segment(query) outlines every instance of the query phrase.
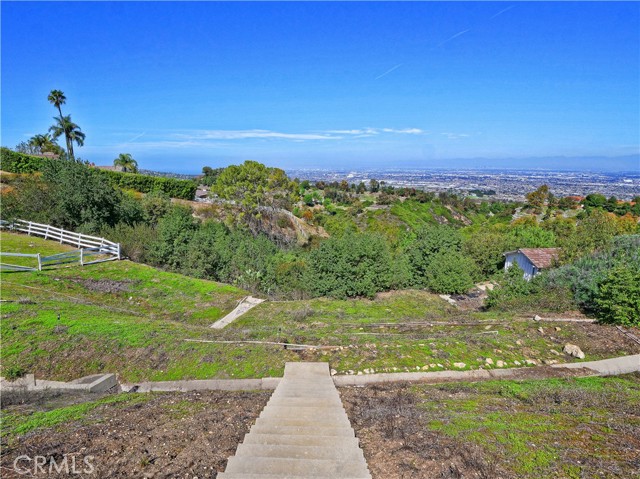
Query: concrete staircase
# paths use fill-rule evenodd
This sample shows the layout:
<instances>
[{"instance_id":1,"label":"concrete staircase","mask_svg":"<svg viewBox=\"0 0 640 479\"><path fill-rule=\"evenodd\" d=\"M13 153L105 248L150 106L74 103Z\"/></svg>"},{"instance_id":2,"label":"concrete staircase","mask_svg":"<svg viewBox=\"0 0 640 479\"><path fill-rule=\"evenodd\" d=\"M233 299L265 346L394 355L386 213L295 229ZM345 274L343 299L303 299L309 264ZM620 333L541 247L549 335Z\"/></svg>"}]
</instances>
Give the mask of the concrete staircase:
<instances>
[{"instance_id":1,"label":"concrete staircase","mask_svg":"<svg viewBox=\"0 0 640 479\"><path fill-rule=\"evenodd\" d=\"M327 363L286 363L284 376L256 422L237 449L235 456L229 458L225 472L217 475L218 479L360 479L371 478L362 451L342 405L339 395L330 375Z\"/></svg>"}]
</instances>

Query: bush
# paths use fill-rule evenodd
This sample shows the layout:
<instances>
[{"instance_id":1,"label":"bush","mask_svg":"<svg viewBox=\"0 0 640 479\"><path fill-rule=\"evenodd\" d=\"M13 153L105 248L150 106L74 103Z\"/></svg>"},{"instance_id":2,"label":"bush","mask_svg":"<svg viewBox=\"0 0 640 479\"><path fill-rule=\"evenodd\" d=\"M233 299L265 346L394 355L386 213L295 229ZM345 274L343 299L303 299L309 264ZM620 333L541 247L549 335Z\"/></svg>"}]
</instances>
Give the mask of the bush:
<instances>
[{"instance_id":1,"label":"bush","mask_svg":"<svg viewBox=\"0 0 640 479\"><path fill-rule=\"evenodd\" d=\"M392 260L387 244L381 236L369 234L357 234L349 233L339 237L332 237L324 242L309 254L307 281L310 290L316 295L321 296L325 295L342 299L348 297L363 296L372 297L378 292L388 288L391 282Z\"/></svg>"},{"instance_id":2,"label":"bush","mask_svg":"<svg viewBox=\"0 0 640 479\"><path fill-rule=\"evenodd\" d=\"M459 252L462 244L462 238L459 232L451 226L437 225L423 228L417 232L415 240L407 247L407 252L413 273L413 284L423 287L428 286L429 270L430 263L439 253L448 252Z\"/></svg>"},{"instance_id":3,"label":"bush","mask_svg":"<svg viewBox=\"0 0 640 479\"><path fill-rule=\"evenodd\" d=\"M0 150L0 170L13 173L33 173L41 170L49 160L47 159L15 152L3 146Z\"/></svg>"},{"instance_id":4,"label":"bush","mask_svg":"<svg viewBox=\"0 0 640 479\"><path fill-rule=\"evenodd\" d=\"M599 284L598 292L595 297L595 302L597 306L596 315L602 322L634 326L640 326L640 268L636 265L621 264L609 271L605 277Z\"/></svg>"},{"instance_id":5,"label":"bush","mask_svg":"<svg viewBox=\"0 0 640 479\"><path fill-rule=\"evenodd\" d=\"M96 170L107 179L109 183L113 186L125 189L131 189L143 193L161 192L172 198L176 198L188 200L193 200L197 187L195 181L160 177L130 173L119 172L107 170Z\"/></svg>"},{"instance_id":6,"label":"bush","mask_svg":"<svg viewBox=\"0 0 640 479\"><path fill-rule=\"evenodd\" d=\"M461 253L454 251L448 252L441 252L435 255L430 262L426 270L426 286L432 291L436 293L447 294L459 294L464 293L473 287L476 268L475 264L472 259L464 256Z\"/></svg>"},{"instance_id":7,"label":"bush","mask_svg":"<svg viewBox=\"0 0 640 479\"><path fill-rule=\"evenodd\" d=\"M121 244L121 252L123 256L133 261L143 263L149 261L149 254L156 239L157 233L154 227L143 223L127 224L121 222L112 227L104 227L100 232L100 236Z\"/></svg>"}]
</instances>

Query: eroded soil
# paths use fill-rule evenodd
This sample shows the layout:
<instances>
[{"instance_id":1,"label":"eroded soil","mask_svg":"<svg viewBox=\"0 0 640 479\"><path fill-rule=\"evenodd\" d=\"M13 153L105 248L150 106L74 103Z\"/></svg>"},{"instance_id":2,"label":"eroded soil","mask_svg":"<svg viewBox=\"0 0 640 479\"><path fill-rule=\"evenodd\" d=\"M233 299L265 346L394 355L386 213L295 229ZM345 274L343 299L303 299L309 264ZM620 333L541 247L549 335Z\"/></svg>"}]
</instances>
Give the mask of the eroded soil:
<instances>
[{"instance_id":1,"label":"eroded soil","mask_svg":"<svg viewBox=\"0 0 640 479\"><path fill-rule=\"evenodd\" d=\"M14 439L10 445L5 445L1 461L3 478L27 477L14 472L13 462L20 455L53 457L59 464L65 455L75 454L78 459L78 470L88 470L82 463L83 458L94 456L91 462L95 469L92 473L67 475L65 471L59 474L54 470L52 474L37 474L32 477L136 478L212 478L225 468L228 457L234 455L236 448L269 399L270 392L238 392L207 391L182 393L154 393L142 402L130 404L111 404L98 407L84 418L47 429L39 429Z\"/></svg>"}]
</instances>

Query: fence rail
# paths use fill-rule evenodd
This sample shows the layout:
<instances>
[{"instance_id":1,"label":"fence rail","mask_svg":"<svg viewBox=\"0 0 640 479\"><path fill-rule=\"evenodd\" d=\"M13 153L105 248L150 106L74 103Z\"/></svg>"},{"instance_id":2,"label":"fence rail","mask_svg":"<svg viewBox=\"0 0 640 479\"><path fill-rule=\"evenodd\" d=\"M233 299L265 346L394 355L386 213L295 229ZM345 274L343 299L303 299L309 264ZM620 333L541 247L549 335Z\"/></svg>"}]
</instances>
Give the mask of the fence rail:
<instances>
[{"instance_id":1,"label":"fence rail","mask_svg":"<svg viewBox=\"0 0 640 479\"><path fill-rule=\"evenodd\" d=\"M73 232L47 225L21 220L17 220L12 223L0 220L0 228L23 232L29 235L40 236L46 239L76 246L77 250L46 256L40 254L8 253L1 252L1 256L28 257L37 258L38 268L25 266L0 263L0 269L7 271L31 271L40 270L44 267L79 262L82 266L96 263L121 259L121 251L120 244L112 242L103 238ZM93 256L108 257L85 261Z\"/></svg>"}]
</instances>

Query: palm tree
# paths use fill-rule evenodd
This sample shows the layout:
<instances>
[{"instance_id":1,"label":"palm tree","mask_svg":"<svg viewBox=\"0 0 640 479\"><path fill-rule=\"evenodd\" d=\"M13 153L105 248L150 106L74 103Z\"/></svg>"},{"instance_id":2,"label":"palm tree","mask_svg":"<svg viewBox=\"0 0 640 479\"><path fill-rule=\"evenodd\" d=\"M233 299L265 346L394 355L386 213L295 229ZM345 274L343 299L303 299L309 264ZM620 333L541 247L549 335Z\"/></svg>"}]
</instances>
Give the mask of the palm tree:
<instances>
[{"instance_id":1,"label":"palm tree","mask_svg":"<svg viewBox=\"0 0 640 479\"><path fill-rule=\"evenodd\" d=\"M40 154L47 152L52 152L58 154L62 153L64 151L62 149L48 133L43 134L38 134L32 137L28 142L29 146L33 147L34 151Z\"/></svg>"},{"instance_id":2,"label":"palm tree","mask_svg":"<svg viewBox=\"0 0 640 479\"><path fill-rule=\"evenodd\" d=\"M62 116L61 105L66 103L66 98L63 92L59 90L52 90L48 96L48 101L58 108L59 114L61 118Z\"/></svg>"},{"instance_id":3,"label":"palm tree","mask_svg":"<svg viewBox=\"0 0 640 479\"><path fill-rule=\"evenodd\" d=\"M114 166L121 166L123 172L137 173L138 169L138 165L136 160L130 154L126 153L121 153L113 162Z\"/></svg>"},{"instance_id":4,"label":"palm tree","mask_svg":"<svg viewBox=\"0 0 640 479\"><path fill-rule=\"evenodd\" d=\"M79 126L71 121L71 115L66 116L54 117L57 123L50 127L49 131L52 133L54 140L64 134L66 139L67 149L70 159L74 159L73 144L74 140L78 146L83 146L85 138L85 134L81 130Z\"/></svg>"}]
</instances>

